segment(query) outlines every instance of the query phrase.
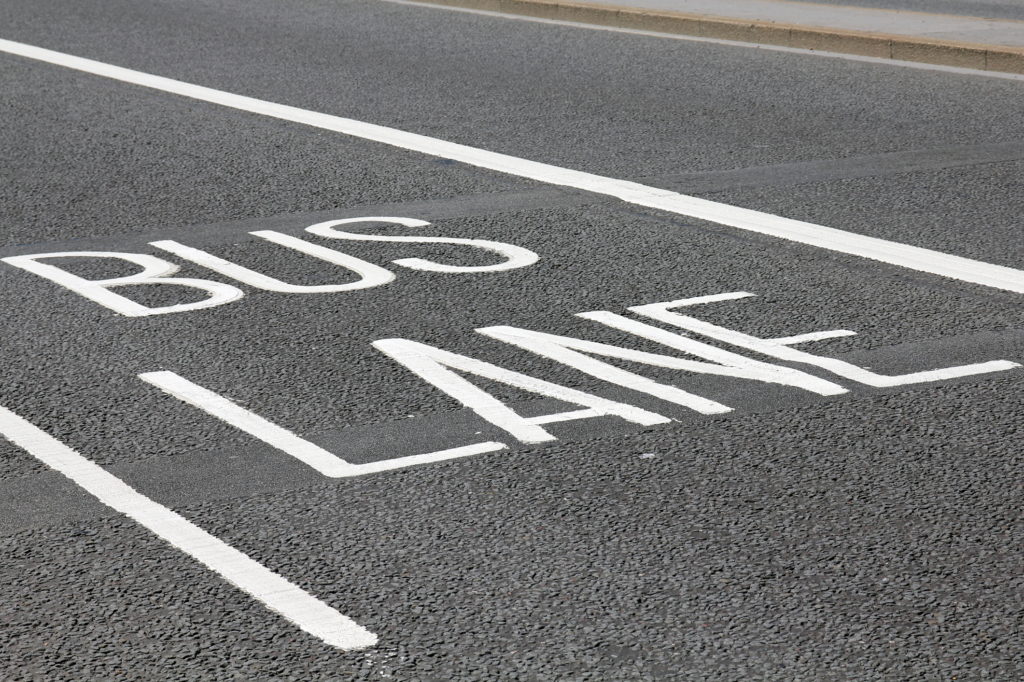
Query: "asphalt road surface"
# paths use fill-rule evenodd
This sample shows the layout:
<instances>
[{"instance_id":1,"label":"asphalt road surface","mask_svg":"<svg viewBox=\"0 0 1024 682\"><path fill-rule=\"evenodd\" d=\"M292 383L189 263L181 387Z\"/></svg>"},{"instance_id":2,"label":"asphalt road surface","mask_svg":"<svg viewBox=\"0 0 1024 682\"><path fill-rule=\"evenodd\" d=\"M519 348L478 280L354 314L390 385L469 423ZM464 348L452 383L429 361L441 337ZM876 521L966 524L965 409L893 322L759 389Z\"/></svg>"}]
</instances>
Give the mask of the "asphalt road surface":
<instances>
[{"instance_id":1,"label":"asphalt road surface","mask_svg":"<svg viewBox=\"0 0 1024 682\"><path fill-rule=\"evenodd\" d=\"M0 38L57 52L1 45L0 303L5 316L0 345L0 667L6 680L1012 680L1024 678L1021 493L1024 401L1024 238L1024 81L591 30L371 1L6 0Z\"/></svg>"}]
</instances>

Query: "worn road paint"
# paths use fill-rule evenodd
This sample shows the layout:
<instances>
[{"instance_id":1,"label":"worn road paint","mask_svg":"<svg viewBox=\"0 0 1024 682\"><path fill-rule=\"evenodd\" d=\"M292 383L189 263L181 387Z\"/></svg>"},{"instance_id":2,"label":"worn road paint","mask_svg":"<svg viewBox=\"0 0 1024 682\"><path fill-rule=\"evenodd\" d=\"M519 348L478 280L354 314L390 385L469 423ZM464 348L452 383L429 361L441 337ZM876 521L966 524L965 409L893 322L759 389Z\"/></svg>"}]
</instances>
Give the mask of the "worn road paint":
<instances>
[{"instance_id":1,"label":"worn road paint","mask_svg":"<svg viewBox=\"0 0 1024 682\"><path fill-rule=\"evenodd\" d=\"M866 258L914 270L1018 293L1024 293L1024 271L939 252L702 199L636 183L527 160L382 126L257 99L129 69L0 38L0 51L61 66L112 79L291 122L299 123L516 176L614 197L628 203L695 218L833 251Z\"/></svg>"},{"instance_id":2,"label":"worn road paint","mask_svg":"<svg viewBox=\"0 0 1024 682\"><path fill-rule=\"evenodd\" d=\"M127 516L175 547L203 564L226 580L310 634L330 645L345 650L360 649L376 645L378 637L352 620L229 545L206 532L175 512L149 499L88 459L6 408L0 407L0 434L49 467L59 472L107 506Z\"/></svg>"}]
</instances>

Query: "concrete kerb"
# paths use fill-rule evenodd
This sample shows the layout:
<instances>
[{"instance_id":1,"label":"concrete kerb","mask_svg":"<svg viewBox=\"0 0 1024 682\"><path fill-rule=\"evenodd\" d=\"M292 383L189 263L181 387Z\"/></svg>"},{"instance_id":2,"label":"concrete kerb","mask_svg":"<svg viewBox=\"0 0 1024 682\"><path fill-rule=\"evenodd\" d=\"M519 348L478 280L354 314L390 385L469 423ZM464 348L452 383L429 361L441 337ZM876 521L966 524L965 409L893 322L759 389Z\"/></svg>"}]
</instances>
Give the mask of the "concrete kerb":
<instances>
[{"instance_id":1,"label":"concrete kerb","mask_svg":"<svg viewBox=\"0 0 1024 682\"><path fill-rule=\"evenodd\" d=\"M944 40L918 38L891 34L845 30L658 10L648 10L615 6L545 0L416 0L423 3L498 12L508 14L589 24L824 51L1019 74L1024 74L1024 49Z\"/></svg>"}]
</instances>

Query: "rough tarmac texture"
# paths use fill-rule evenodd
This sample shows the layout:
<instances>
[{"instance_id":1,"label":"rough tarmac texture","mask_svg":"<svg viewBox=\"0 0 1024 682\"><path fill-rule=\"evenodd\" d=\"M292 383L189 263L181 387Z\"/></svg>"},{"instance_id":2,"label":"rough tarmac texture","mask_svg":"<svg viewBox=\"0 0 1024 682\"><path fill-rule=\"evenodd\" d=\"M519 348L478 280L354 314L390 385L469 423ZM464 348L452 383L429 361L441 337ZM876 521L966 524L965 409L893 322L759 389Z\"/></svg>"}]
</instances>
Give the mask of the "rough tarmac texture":
<instances>
[{"instance_id":1,"label":"rough tarmac texture","mask_svg":"<svg viewBox=\"0 0 1024 682\"><path fill-rule=\"evenodd\" d=\"M4 37L230 91L404 129L566 167L635 180L669 175L963 145L1020 144L1024 122L1019 83L801 56L542 25L381 3L320 0L288 5L205 0L183 12L179 3L156 0L145 5L82 2L70 9L55 0L12 1ZM116 221L141 213L135 225L184 224L403 199L402 184L429 182L430 171L391 173L396 164L378 162L357 168L346 148L379 149L373 145L231 112L205 114L210 107L4 56L5 90L51 96L4 102L13 120L32 122L32 132L7 129L11 182L3 184L5 224L83 217L87 225L103 221L102 209L86 210L103 195ZM69 168L56 144L79 131L94 138L89 144ZM858 205L884 231L893 217L884 203L871 199ZM972 242L955 226L939 224L917 244L931 248L932 234ZM151 155L131 133L136 127L165 139ZM87 106L82 126L59 117L69 107ZM57 211L32 206L52 193ZM234 133L228 145L216 140L217 126ZM857 231L857 223L834 222L829 226ZM989 211L985 200L972 202L971 211ZM1003 255L999 247L983 251L992 260ZM88 121L105 113L103 127ZM162 104L156 116L146 102ZM983 214L977 232L990 227ZM971 182L984 192L986 178ZM139 183L142 194L125 189ZM408 156L414 167L425 160Z\"/></svg>"},{"instance_id":2,"label":"rough tarmac texture","mask_svg":"<svg viewBox=\"0 0 1024 682\"><path fill-rule=\"evenodd\" d=\"M653 434L547 448L540 463L535 453L491 456L361 481L341 489L330 485L232 503L185 508L185 514L382 634L384 643L369 653L340 654L295 631L123 520L21 533L4 539L5 569L18 576L19 601L4 600L7 670L49 671L48 679L284 679L523 680L776 679L1014 679L1020 675L1021 585L1015 548L1020 546L1019 507L1019 454L1000 453L1000 443L1021 437L998 416L1017 409L1024 395L1016 378L867 399L847 404L711 422L668 441ZM841 447L822 423L834 423L847 441Z\"/></svg>"},{"instance_id":3,"label":"rough tarmac texture","mask_svg":"<svg viewBox=\"0 0 1024 682\"><path fill-rule=\"evenodd\" d=\"M805 349L895 373L1002 358L1024 361L1024 316L1017 296L761 237L177 98L0 55L4 110L1 256L61 250L109 250L161 254L147 242L172 238L294 283L331 283L349 275L250 237L249 230L271 229L299 236L304 226L334 217L397 215L431 220L427 234L500 240L536 250L542 260L529 268L494 274L444 275L401 269L390 261L413 256L469 266L493 260L466 247L319 242L395 270L392 284L345 294L289 295L247 290L241 301L195 313L128 319L9 265L0 266L0 402L381 636L381 645L366 652L341 653L302 633L136 525L111 513L0 440L0 624L0 669L6 679L261 680L1005 680L1023 677L1020 495L1023 398L1021 371L880 391L843 381L851 393L827 399L790 389L622 364L626 368L736 406L732 414L707 418L633 391L612 396L681 419L649 430L608 418L552 425L556 443L509 451L356 479L331 480L137 380L139 371L174 370L339 453L356 433L366 460L390 457L425 430L449 447L474 423L459 405L371 348L372 340L395 336L423 341L584 390L609 391L607 383L473 333L475 327L504 324L665 352L572 315L739 289L759 296L695 309L696 316L765 337L844 327L859 335L810 344ZM6 4L1 36L277 101L405 129L1020 268L1021 84L1002 81L512 22L369 2L233 3L27 3ZM491 384L486 387L526 412L553 409L533 396ZM168 288L141 287L129 294L151 304L168 303ZM92 278L119 273L84 259L67 267ZM189 265L182 276L221 278Z\"/></svg>"}]
</instances>

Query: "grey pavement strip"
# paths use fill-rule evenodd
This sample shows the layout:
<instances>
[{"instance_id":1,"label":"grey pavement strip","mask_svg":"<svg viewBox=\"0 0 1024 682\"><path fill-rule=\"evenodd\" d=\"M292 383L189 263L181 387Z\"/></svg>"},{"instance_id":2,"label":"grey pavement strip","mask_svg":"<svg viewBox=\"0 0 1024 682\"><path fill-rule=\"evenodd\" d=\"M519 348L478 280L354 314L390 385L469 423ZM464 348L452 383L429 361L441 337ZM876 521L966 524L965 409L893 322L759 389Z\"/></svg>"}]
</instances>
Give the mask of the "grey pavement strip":
<instances>
[{"instance_id":1,"label":"grey pavement strip","mask_svg":"<svg viewBox=\"0 0 1024 682\"><path fill-rule=\"evenodd\" d=\"M924 12L971 16L980 18L1024 20L1024 5L1017 0L816 0L817 3L844 6L871 7L882 9Z\"/></svg>"}]
</instances>

